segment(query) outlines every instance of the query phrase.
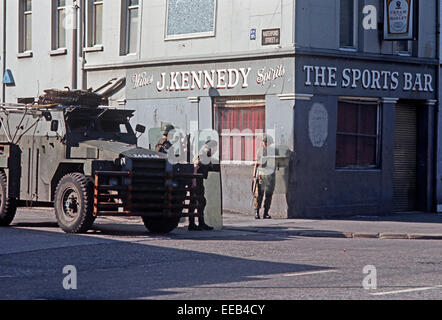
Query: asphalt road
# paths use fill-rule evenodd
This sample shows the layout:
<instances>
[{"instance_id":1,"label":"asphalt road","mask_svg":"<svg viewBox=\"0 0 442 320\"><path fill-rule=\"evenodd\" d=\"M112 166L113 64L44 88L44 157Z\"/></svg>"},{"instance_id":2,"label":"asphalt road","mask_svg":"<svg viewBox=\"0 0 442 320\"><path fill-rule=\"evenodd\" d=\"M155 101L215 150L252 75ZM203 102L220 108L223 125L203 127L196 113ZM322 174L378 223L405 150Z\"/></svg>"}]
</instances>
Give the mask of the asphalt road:
<instances>
[{"instance_id":1,"label":"asphalt road","mask_svg":"<svg viewBox=\"0 0 442 320\"><path fill-rule=\"evenodd\" d=\"M57 226L52 211L45 209L20 209L11 227L0 229L0 299L169 299L198 300L239 299L243 300L354 299L442 299L442 240L405 240L310 238L289 235L229 230L206 232L188 232L184 224L167 236L153 236L147 232L139 219L105 218L96 219L93 230L83 235L64 234ZM64 286L72 287L76 276L76 289L65 290ZM75 269L63 269L72 265ZM364 271L365 266L374 266ZM372 287L364 288L363 283Z\"/></svg>"}]
</instances>

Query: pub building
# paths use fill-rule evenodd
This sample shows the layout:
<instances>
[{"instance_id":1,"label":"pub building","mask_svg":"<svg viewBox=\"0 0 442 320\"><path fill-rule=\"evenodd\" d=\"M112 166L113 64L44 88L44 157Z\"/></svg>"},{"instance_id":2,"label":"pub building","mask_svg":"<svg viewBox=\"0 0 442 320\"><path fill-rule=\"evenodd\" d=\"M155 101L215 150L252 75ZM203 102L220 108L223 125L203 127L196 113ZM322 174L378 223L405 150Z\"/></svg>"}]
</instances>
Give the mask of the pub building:
<instances>
[{"instance_id":1,"label":"pub building","mask_svg":"<svg viewBox=\"0 0 442 320\"><path fill-rule=\"evenodd\" d=\"M270 215L285 218L311 218L355 215L374 216L406 211L435 211L442 200L442 188L439 170L440 121L438 97L440 82L439 1L389 0L268 0L264 1L208 0L190 1L168 0L163 2L137 1L85 1L84 48L78 68L78 87L97 88L110 79L124 79L124 85L113 90L109 97L111 106L136 110L132 123L145 125L148 129L139 139L139 146L153 149L160 136L160 127L168 122L185 134L199 132L202 138L218 136L221 171L223 210L253 214L251 183L261 132L267 132L274 138L276 185ZM8 102L34 96L41 88L60 86L70 81L70 74L56 71L71 62L71 34L67 34L65 48L54 47L47 55L48 39L38 39L48 32L34 33L34 47L22 51L13 35L6 40L11 54L6 61L17 83L2 90ZM7 17L21 16L21 8L10 2ZM18 21L8 24L7 35L20 34ZM39 3L38 10L32 12L34 20L51 8ZM34 24L34 28L43 29L45 24ZM38 78L43 67L47 76ZM56 18L51 26L58 26Z\"/></svg>"},{"instance_id":2,"label":"pub building","mask_svg":"<svg viewBox=\"0 0 442 320\"><path fill-rule=\"evenodd\" d=\"M261 57L243 59L206 61L202 63L136 69L128 71L127 108L136 107L139 121L147 114L152 115L149 123L158 128L160 119L165 119L189 133L189 120L197 120L197 129L213 129L219 132L224 210L252 213L252 196L250 188L253 162L256 157L257 137L252 134L265 130L274 134L278 160L275 168L277 181L270 214L277 217L302 218L354 215L379 215L405 211L434 211L435 137L437 86L437 74L436 50L423 50L422 43L435 40L435 33L424 33L435 21L421 18L409 40L386 40L380 30L368 31L350 18L362 11L359 1L339 1L340 19L318 15L314 17L314 22L321 21L327 28L308 22L302 12L316 14L314 4L298 0L294 51L279 51L277 57L271 54ZM288 30L265 30L261 33L263 48L266 35L270 36L269 46L280 40L274 37ZM410 13L418 12L423 17L431 14L431 6L418 10L411 4ZM385 16L380 9L377 16L381 22ZM306 28L314 29L309 33L302 32ZM408 22L413 27L417 20Z\"/></svg>"}]
</instances>

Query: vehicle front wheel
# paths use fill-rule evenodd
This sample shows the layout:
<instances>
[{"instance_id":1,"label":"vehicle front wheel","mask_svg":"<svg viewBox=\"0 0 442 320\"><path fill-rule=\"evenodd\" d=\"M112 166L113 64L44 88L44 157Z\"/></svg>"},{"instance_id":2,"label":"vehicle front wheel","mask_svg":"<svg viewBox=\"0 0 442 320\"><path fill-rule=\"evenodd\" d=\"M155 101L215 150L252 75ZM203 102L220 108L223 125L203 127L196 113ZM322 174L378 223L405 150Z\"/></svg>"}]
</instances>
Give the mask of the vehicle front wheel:
<instances>
[{"instance_id":1,"label":"vehicle front wheel","mask_svg":"<svg viewBox=\"0 0 442 320\"><path fill-rule=\"evenodd\" d=\"M7 177L4 172L0 172L0 226L7 226L11 223L14 218L16 213L17 203L14 198L10 198L7 192L8 188L7 187Z\"/></svg>"},{"instance_id":2,"label":"vehicle front wheel","mask_svg":"<svg viewBox=\"0 0 442 320\"><path fill-rule=\"evenodd\" d=\"M151 233L160 234L166 234L174 230L178 226L180 218L178 217L142 217L143 222L145 226Z\"/></svg>"},{"instance_id":3,"label":"vehicle front wheel","mask_svg":"<svg viewBox=\"0 0 442 320\"><path fill-rule=\"evenodd\" d=\"M82 233L87 231L92 225L95 219L93 215L93 188L91 183L82 173L72 173L64 176L59 182L56 189L54 203L56 217L58 224L62 230L68 233Z\"/></svg>"}]
</instances>

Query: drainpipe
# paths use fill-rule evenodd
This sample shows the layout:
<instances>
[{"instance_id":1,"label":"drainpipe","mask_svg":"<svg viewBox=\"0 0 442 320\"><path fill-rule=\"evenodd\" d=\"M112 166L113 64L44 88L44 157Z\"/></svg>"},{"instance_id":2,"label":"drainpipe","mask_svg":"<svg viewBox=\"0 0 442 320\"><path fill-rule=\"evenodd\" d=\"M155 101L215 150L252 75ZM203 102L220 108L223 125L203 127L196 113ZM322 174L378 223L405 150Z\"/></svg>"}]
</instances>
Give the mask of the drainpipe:
<instances>
[{"instance_id":1,"label":"drainpipe","mask_svg":"<svg viewBox=\"0 0 442 320\"><path fill-rule=\"evenodd\" d=\"M86 2L85 0L81 0L80 7L80 41L79 55L81 56L81 89L86 91L87 87L87 82L85 70L85 53L84 49L87 45L86 44L87 39L86 32L86 22L85 24L86 18Z\"/></svg>"},{"instance_id":2,"label":"drainpipe","mask_svg":"<svg viewBox=\"0 0 442 320\"><path fill-rule=\"evenodd\" d=\"M434 170L434 199L436 212L441 211L440 207L439 198L439 194L442 190L441 191L439 187L440 183L439 171L441 169L439 162L439 155L442 149L439 147L439 143L442 143L442 139L440 139L439 134L442 130L438 127L442 124L439 119L440 115L440 103L441 96L439 91L441 82L441 66L442 60L440 47L441 45L441 5L440 0L437 0L436 3L436 57L438 62L437 65L436 76L437 74L436 97L437 101L436 105L435 116L435 136L434 140L435 148L435 152L434 159L435 163Z\"/></svg>"},{"instance_id":3,"label":"drainpipe","mask_svg":"<svg viewBox=\"0 0 442 320\"><path fill-rule=\"evenodd\" d=\"M78 57L78 52L77 54L78 46L78 9L79 7L77 3L77 0L73 0L73 22L72 43L72 66L71 70L72 74L71 85L71 89L77 89L77 83L78 63L77 59Z\"/></svg>"},{"instance_id":4,"label":"drainpipe","mask_svg":"<svg viewBox=\"0 0 442 320\"><path fill-rule=\"evenodd\" d=\"M5 73L6 69L6 34L7 36L6 29L6 21L7 17L6 12L6 0L3 0L3 42L2 47L3 45L2 52L2 65L3 63L2 72L2 78ZM6 91L6 86L3 82L2 85L2 103L5 103L6 98L6 94L5 89Z\"/></svg>"}]
</instances>

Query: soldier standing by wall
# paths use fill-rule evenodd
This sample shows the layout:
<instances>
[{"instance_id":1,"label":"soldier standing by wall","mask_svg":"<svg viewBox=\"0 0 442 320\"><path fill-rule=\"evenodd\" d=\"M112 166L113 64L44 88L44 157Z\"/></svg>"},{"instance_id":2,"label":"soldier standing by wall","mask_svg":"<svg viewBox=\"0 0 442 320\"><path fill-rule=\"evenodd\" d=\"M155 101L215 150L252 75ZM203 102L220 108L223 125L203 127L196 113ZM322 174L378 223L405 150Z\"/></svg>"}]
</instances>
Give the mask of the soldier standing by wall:
<instances>
[{"instance_id":1,"label":"soldier standing by wall","mask_svg":"<svg viewBox=\"0 0 442 320\"><path fill-rule=\"evenodd\" d=\"M273 144L272 138L266 134L264 134L262 140L262 150L259 151L254 169L254 191L254 199L255 219L260 219L260 215L259 213L264 198L265 196L264 205L264 212L263 219L271 219L269 212L275 187L275 153L268 147Z\"/></svg>"},{"instance_id":2,"label":"soldier standing by wall","mask_svg":"<svg viewBox=\"0 0 442 320\"><path fill-rule=\"evenodd\" d=\"M199 198L196 200L191 200L188 230L192 231L195 230L213 230L213 227L209 226L205 223L204 216L204 212L206 205L205 191L203 179L194 179L193 187L194 187L195 193ZM216 141L208 140L204 145L198 154L194 157L194 165L195 173L202 174L204 179L208 179L208 174L211 165L210 160L212 154L217 145ZM198 220L198 225L195 224L195 218L193 214L198 205L200 210Z\"/></svg>"}]
</instances>

